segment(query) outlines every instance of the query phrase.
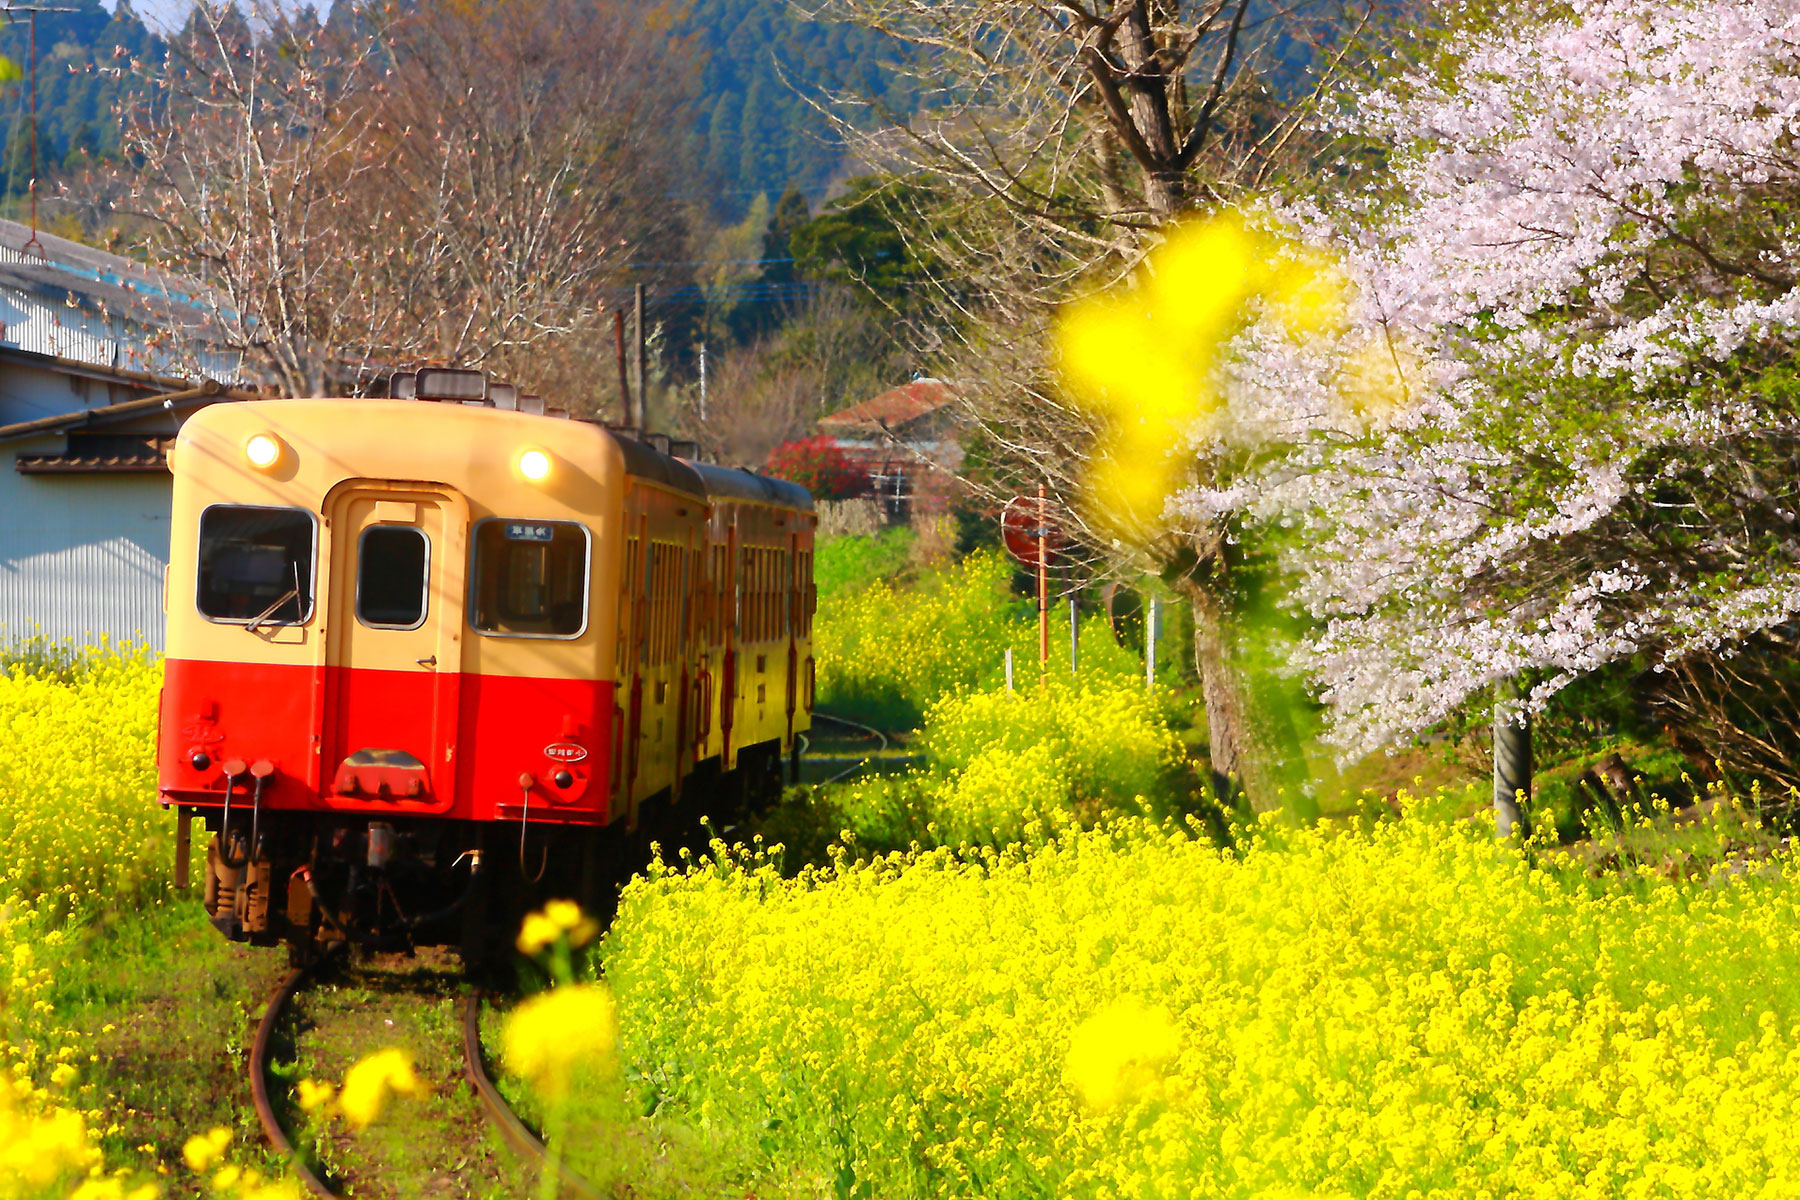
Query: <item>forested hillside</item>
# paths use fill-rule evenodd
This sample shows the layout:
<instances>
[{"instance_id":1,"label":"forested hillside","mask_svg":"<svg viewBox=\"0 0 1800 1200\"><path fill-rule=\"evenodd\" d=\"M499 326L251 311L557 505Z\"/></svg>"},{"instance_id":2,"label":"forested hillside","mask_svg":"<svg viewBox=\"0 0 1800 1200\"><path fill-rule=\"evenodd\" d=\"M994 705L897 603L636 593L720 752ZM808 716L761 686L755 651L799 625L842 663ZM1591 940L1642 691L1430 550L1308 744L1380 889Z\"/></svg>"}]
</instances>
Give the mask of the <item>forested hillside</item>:
<instances>
[{"instance_id":1,"label":"forested hillside","mask_svg":"<svg viewBox=\"0 0 1800 1200\"><path fill-rule=\"evenodd\" d=\"M875 35L856 27L803 20L784 0L695 0L687 19L699 61L692 112L701 177L695 188L716 198L719 215L736 219L763 193L772 203L792 182L816 203L842 168L842 150L826 121L795 88L813 95L843 87L883 94L882 50ZM162 53L162 40L124 0L111 13L97 0L68 0L69 12L41 12L37 34L39 155L45 173L78 166L81 155L112 155L119 147L116 103L130 82L129 60L153 59ZM22 195L30 174L28 96L23 78L0 83L0 127L6 132L0 195ZM0 53L23 71L29 60L27 23L17 17L0 29Z\"/></svg>"},{"instance_id":2,"label":"forested hillside","mask_svg":"<svg viewBox=\"0 0 1800 1200\"><path fill-rule=\"evenodd\" d=\"M37 102L40 163L50 172L67 161L72 168L81 155L111 155L119 149L118 119L114 111L124 87L130 86L129 60L157 57L162 44L125 0L118 0L116 11L110 13L96 0L65 0L56 7L72 11L44 11L37 16ZM0 186L8 196L24 193L31 174L27 86L18 76L29 62L29 28L25 18L13 16L0 29L0 53L18 70L5 72L14 79L0 86L0 116L6 136Z\"/></svg>"},{"instance_id":3,"label":"forested hillside","mask_svg":"<svg viewBox=\"0 0 1800 1200\"><path fill-rule=\"evenodd\" d=\"M690 19L697 42L706 52L699 90L697 125L703 166L716 185L726 190L721 199L730 211L745 209L759 192L774 200L790 182L817 201L842 163L842 148L831 135L829 124L802 96L846 88L898 100L884 91L890 84L881 67L887 52L876 35L861 27L803 20L785 0L695 0Z\"/></svg>"}]
</instances>

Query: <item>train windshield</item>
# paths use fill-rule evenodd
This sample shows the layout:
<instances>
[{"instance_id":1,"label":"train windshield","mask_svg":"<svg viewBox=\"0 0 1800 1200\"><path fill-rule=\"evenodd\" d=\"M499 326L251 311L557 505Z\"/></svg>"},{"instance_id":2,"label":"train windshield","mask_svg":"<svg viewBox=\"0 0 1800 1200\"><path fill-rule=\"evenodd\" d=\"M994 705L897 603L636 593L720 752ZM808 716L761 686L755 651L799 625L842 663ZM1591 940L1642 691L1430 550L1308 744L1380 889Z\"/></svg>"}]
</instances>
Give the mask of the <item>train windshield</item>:
<instances>
[{"instance_id":1,"label":"train windshield","mask_svg":"<svg viewBox=\"0 0 1800 1200\"><path fill-rule=\"evenodd\" d=\"M310 619L313 604L314 518L307 510L225 505L210 506L201 515L198 558L197 605L202 615L217 621L240 622L253 626L303 623Z\"/></svg>"},{"instance_id":2,"label":"train windshield","mask_svg":"<svg viewBox=\"0 0 1800 1200\"><path fill-rule=\"evenodd\" d=\"M502 635L576 638L586 625L589 545L588 530L578 523L497 518L480 521L474 533L472 623L479 632Z\"/></svg>"}]
</instances>

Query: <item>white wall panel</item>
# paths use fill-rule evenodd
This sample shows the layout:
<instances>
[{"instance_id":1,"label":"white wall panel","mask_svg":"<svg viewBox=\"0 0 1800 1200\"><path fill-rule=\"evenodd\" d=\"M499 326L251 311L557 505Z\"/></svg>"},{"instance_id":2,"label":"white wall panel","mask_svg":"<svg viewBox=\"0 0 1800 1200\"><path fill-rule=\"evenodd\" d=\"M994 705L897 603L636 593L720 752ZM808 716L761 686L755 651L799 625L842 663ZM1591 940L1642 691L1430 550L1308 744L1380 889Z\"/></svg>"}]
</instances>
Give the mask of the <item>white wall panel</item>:
<instances>
[{"instance_id":1,"label":"white wall panel","mask_svg":"<svg viewBox=\"0 0 1800 1200\"><path fill-rule=\"evenodd\" d=\"M103 632L116 640L141 639L160 649L163 641L162 585L169 547L168 525L172 482L168 475L21 476L12 468L11 453L0 457L0 642L39 634L91 643ZM7 447L23 454L47 448L28 444Z\"/></svg>"}]
</instances>

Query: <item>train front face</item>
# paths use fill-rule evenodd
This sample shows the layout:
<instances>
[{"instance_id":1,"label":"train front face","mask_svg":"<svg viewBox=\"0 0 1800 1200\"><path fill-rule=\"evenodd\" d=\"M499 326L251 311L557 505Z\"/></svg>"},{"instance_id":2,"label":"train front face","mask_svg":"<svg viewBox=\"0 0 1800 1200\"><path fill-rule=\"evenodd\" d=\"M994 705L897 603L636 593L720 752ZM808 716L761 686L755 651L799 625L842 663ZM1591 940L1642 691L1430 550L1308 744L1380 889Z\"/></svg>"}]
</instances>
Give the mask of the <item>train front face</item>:
<instances>
[{"instance_id":1,"label":"train front face","mask_svg":"<svg viewBox=\"0 0 1800 1200\"><path fill-rule=\"evenodd\" d=\"M293 400L214 405L188 420L176 446L166 665L158 759L160 800L203 819L207 830L205 903L214 923L231 936L266 943L340 937L385 944L457 943L511 874L566 853L572 827L595 828L609 821L617 596L617 540L625 479L619 450L605 432L577 422L478 407L399 400Z\"/></svg>"}]
</instances>

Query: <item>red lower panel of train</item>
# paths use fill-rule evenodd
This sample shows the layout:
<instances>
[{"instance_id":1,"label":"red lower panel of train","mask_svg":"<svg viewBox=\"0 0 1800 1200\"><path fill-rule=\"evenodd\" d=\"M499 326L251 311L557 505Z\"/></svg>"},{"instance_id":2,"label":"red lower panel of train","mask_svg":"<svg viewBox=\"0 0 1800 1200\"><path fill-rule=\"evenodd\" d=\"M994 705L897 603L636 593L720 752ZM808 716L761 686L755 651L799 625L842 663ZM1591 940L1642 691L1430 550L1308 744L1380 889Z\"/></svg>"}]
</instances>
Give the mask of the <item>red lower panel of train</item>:
<instances>
[{"instance_id":1,"label":"red lower panel of train","mask_svg":"<svg viewBox=\"0 0 1800 1200\"><path fill-rule=\"evenodd\" d=\"M530 821L602 825L606 820L615 720L614 685L607 681L511 677L443 672L272 666L170 658L166 664L158 786L164 804L215 805L224 803L227 771L237 772L233 803L249 800L260 778L263 809L439 817L480 821L519 819L528 804Z\"/></svg>"}]
</instances>

